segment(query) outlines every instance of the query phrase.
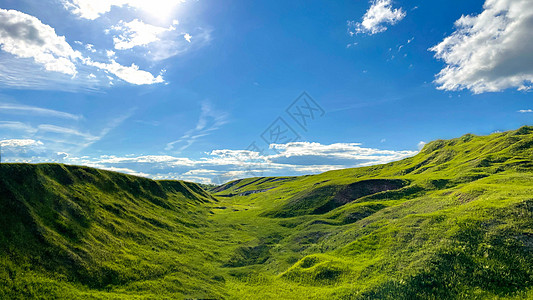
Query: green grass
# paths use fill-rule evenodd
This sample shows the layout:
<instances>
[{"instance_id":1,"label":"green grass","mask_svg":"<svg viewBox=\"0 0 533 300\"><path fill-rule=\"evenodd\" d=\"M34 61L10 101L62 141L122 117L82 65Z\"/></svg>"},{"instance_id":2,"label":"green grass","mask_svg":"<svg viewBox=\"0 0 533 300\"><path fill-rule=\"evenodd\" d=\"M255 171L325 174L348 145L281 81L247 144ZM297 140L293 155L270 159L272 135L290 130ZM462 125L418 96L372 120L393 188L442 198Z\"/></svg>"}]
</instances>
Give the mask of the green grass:
<instances>
[{"instance_id":1,"label":"green grass","mask_svg":"<svg viewBox=\"0 0 533 300\"><path fill-rule=\"evenodd\" d=\"M466 135L458 139L431 142L416 156L390 164L329 172L311 176L243 179L220 186L204 186L176 181L156 181L105 171L73 166L0 164L0 298L187 299L205 298L228 299L533 299L533 127L524 127L519 130L487 136Z\"/></svg>"},{"instance_id":2,"label":"green grass","mask_svg":"<svg viewBox=\"0 0 533 300\"><path fill-rule=\"evenodd\" d=\"M180 294L192 297L221 296L222 285L213 278L219 273L207 263L213 254L208 250L208 241L202 239L202 234L209 226L207 218L209 211L207 205L215 200L194 184L179 182L158 182L126 175L87 168L56 165L16 165L2 164L0 168L1 217L0 248L2 255L0 298L24 298L36 295L48 297L74 295L85 292L97 297L106 298L112 295L162 296Z\"/></svg>"}]
</instances>

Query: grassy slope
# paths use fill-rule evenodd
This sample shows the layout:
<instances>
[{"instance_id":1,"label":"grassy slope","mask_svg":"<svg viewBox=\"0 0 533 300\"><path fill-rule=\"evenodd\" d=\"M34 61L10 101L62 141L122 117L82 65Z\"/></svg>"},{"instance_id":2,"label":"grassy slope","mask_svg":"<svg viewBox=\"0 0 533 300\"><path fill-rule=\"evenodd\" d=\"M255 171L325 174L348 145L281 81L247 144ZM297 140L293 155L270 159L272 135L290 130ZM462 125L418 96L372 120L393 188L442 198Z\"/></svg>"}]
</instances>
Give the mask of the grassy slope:
<instances>
[{"instance_id":1,"label":"grassy slope","mask_svg":"<svg viewBox=\"0 0 533 300\"><path fill-rule=\"evenodd\" d=\"M0 216L0 293L35 295L46 293L103 298L138 297L261 299L356 299L533 298L533 128L525 127L516 131L481 137L469 135L454 140L431 142L418 156L385 165L328 172L315 176L245 179L210 189L217 200L212 199L196 185L177 182L160 182L86 168L51 165L0 165L0 211L11 213Z\"/></svg>"},{"instance_id":2,"label":"grassy slope","mask_svg":"<svg viewBox=\"0 0 533 300\"><path fill-rule=\"evenodd\" d=\"M222 288L213 265L209 263L212 259L208 241L202 238L202 233L208 226L206 204L215 200L196 185L182 182L158 182L131 176L88 168L57 165L39 165L1 164L0 169L0 254L0 299L28 298L38 295L71 298L115 298L133 296L144 297L183 295L187 297L221 297Z\"/></svg>"},{"instance_id":3,"label":"grassy slope","mask_svg":"<svg viewBox=\"0 0 533 300\"><path fill-rule=\"evenodd\" d=\"M467 135L455 140L431 142L415 157L385 165L328 172L323 174L277 181L263 178L246 179L219 187L216 195L238 195L244 192L277 187L268 191L245 196L219 197L222 207L214 217L221 230L238 229L228 241L243 241L228 244L226 249L231 249L225 268L230 276L227 285L235 298L256 297L261 294L265 299L281 295L285 298L376 298L380 299L455 298L533 297L531 289L533 282L533 129L526 127L517 131L482 137ZM312 212L342 192L344 187L355 182L377 179L401 179L409 182L409 186L364 197L322 214ZM301 208L297 203L302 199L317 206Z\"/></svg>"}]
</instances>

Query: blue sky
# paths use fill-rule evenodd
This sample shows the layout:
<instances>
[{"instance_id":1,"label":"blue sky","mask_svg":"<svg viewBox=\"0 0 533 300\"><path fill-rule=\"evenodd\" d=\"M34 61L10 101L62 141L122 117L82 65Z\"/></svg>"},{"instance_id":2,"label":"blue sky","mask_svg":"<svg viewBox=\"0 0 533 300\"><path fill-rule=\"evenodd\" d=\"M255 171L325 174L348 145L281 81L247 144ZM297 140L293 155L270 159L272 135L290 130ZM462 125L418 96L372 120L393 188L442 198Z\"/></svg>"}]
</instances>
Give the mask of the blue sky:
<instances>
[{"instance_id":1,"label":"blue sky","mask_svg":"<svg viewBox=\"0 0 533 300\"><path fill-rule=\"evenodd\" d=\"M441 1L308 1L110 0L0 0L0 141L4 162L57 162L86 165L160 179L181 179L207 183L218 183L241 177L310 174L335 169L383 163L414 155L424 143L435 139L457 137L467 133L482 134L514 129L531 123L533 115L530 90L533 78L533 0Z\"/></svg>"}]
</instances>

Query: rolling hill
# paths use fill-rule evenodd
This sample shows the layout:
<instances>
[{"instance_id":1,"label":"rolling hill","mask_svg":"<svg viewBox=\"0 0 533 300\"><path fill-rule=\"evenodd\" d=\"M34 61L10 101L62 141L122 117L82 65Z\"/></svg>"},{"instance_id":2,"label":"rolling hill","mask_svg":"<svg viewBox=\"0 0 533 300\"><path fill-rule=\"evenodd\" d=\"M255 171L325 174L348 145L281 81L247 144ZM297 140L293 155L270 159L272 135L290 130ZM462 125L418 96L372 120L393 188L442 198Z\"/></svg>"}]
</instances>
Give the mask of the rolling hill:
<instances>
[{"instance_id":1,"label":"rolling hill","mask_svg":"<svg viewBox=\"0 0 533 300\"><path fill-rule=\"evenodd\" d=\"M466 135L457 139L432 141L416 156L384 165L332 171L317 175L297 177L247 178L204 190L199 185L178 181L157 181L83 167L48 164L38 165L0 164L0 298L188 299L533 299L533 127L524 127L519 130L485 136Z\"/></svg>"}]
</instances>

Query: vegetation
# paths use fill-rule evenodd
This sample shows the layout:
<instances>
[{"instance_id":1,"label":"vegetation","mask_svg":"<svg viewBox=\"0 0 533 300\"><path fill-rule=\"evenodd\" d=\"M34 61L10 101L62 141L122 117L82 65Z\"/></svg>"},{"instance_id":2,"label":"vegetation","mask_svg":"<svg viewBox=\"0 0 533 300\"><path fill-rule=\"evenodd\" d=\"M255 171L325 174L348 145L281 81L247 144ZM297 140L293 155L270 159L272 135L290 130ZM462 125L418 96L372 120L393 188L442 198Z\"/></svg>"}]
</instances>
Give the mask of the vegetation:
<instances>
[{"instance_id":1,"label":"vegetation","mask_svg":"<svg viewBox=\"0 0 533 300\"><path fill-rule=\"evenodd\" d=\"M431 142L416 156L390 164L329 172L311 176L243 179L218 186L203 186L177 181L157 181L88 168L59 165L1 164L0 172L0 298L10 298L175 299L434 299L533 299L533 127L524 127L519 130L487 136L466 135L457 139Z\"/></svg>"}]
</instances>

